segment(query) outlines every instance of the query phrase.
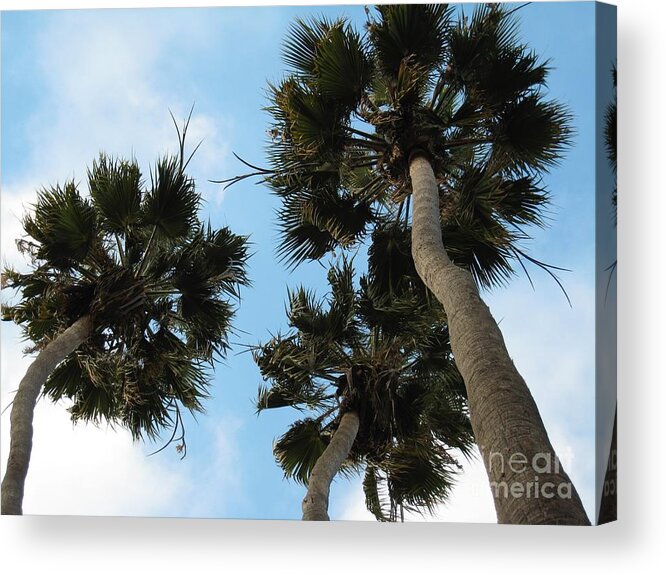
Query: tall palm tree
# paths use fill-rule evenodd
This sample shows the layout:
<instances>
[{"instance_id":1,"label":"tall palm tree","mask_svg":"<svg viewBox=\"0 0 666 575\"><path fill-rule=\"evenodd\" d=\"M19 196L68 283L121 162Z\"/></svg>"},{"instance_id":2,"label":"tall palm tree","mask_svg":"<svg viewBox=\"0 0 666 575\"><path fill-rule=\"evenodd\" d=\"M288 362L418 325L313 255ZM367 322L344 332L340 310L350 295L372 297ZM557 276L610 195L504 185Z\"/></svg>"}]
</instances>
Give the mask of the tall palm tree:
<instances>
[{"instance_id":1,"label":"tall palm tree","mask_svg":"<svg viewBox=\"0 0 666 575\"><path fill-rule=\"evenodd\" d=\"M455 20L448 5L378 5L374 16L368 12L367 34L361 35L344 20L296 21L285 44L284 58L292 72L277 85L271 86L272 142L269 150L270 166L231 180L259 174L281 198L281 254L292 264L321 257L338 247L348 249L364 237L379 218L390 216L411 226L411 250L418 275L441 303L447 315L453 353L467 389L473 430L484 458L500 523L589 524L579 496L556 456L529 388L513 364L495 320L479 294L479 288L506 283L517 263L524 269L523 259L542 266L519 247L528 234L526 226L543 224L542 213L549 196L540 184L540 174L556 163L569 141L569 115L562 106L543 97L549 67L519 41L514 12L499 5L484 5ZM522 497L533 488L534 479L555 486L555 497ZM519 459L531 464L510 465Z\"/></svg>"},{"instance_id":2,"label":"tall palm tree","mask_svg":"<svg viewBox=\"0 0 666 575\"><path fill-rule=\"evenodd\" d=\"M276 336L253 352L264 378L271 381L271 386L259 388L258 410L290 406L309 414L294 423L274 445L275 457L287 475L308 486L302 507L304 520L329 520L328 505L331 482L338 473L364 472L363 486L367 508L381 521L394 521L406 511L432 511L448 497L459 465L449 451L454 447L468 456L473 442L461 377L451 359L447 330L441 310L424 301L425 290L413 291L402 278L393 282L380 262L391 239L390 233L378 238L379 248L371 251L369 275L360 278L360 288L355 288L352 265L346 260L330 269L328 279L332 290L327 301L317 300L314 294L301 287L289 294L289 334ZM381 281L392 283L392 296L377 287Z\"/></svg>"},{"instance_id":3,"label":"tall palm tree","mask_svg":"<svg viewBox=\"0 0 666 575\"><path fill-rule=\"evenodd\" d=\"M72 420L117 423L129 429L135 439L156 437L163 428L172 426L179 453L186 451L181 408L200 412L209 382L207 365L226 351L234 308L231 298L239 297L239 287L245 284L246 238L232 233L228 228L214 229L197 218L201 200L193 181L185 172L184 142L187 124L180 137L180 155L164 157L157 162L147 187L135 161L115 160L101 154L88 173L89 197L81 194L74 181L39 191L33 209L22 221L26 236L16 242L20 251L32 259L31 271L25 275L10 269L3 272L3 287L19 289L20 301L2 308L2 318L20 324L37 355L20 383L12 404L9 459L2 485L2 514L21 514L24 489L32 445L32 423L35 404L40 393L55 401L69 397Z\"/></svg>"}]
</instances>

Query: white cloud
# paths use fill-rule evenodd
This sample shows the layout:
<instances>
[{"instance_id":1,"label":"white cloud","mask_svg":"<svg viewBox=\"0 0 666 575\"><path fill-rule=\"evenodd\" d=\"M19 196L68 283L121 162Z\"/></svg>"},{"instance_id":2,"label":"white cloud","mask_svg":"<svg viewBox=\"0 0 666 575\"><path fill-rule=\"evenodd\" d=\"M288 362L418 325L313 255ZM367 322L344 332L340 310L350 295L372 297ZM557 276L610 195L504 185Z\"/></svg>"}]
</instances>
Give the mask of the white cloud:
<instances>
[{"instance_id":1,"label":"white cloud","mask_svg":"<svg viewBox=\"0 0 666 575\"><path fill-rule=\"evenodd\" d=\"M234 416L223 416L215 419L207 418L203 422L205 436L210 438L209 444L203 447L205 461L201 461L196 468L196 476L191 483L187 494L188 508L183 511L183 516L196 517L228 517L226 510L230 502L238 503L244 496L242 479L241 454L238 448L238 436L242 429L241 419Z\"/></svg>"},{"instance_id":2,"label":"white cloud","mask_svg":"<svg viewBox=\"0 0 666 575\"><path fill-rule=\"evenodd\" d=\"M55 405L43 399L35 412L35 435L29 475L26 484L24 513L72 515L127 515L146 516L163 514L177 505L188 483L187 475L158 459L148 459L137 445L133 443L129 432L100 428L89 425L73 426L62 404Z\"/></svg>"},{"instance_id":3,"label":"white cloud","mask_svg":"<svg viewBox=\"0 0 666 575\"><path fill-rule=\"evenodd\" d=\"M374 516L367 510L365 503L361 481L359 480L350 482L350 486L345 488L343 494L341 489L334 490L335 484L332 489L331 500L329 507L329 514L332 520L355 521L376 521ZM332 495L338 491L336 499Z\"/></svg>"}]
</instances>

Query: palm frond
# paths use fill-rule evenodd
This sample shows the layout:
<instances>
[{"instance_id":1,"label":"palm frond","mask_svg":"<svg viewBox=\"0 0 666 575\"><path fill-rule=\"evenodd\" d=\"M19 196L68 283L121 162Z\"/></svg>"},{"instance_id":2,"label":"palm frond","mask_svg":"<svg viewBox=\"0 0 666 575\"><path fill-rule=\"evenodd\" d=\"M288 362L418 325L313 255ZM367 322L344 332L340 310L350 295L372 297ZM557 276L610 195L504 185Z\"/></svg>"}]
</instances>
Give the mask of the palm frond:
<instances>
[{"instance_id":1,"label":"palm frond","mask_svg":"<svg viewBox=\"0 0 666 575\"><path fill-rule=\"evenodd\" d=\"M304 84L295 78L289 78L277 86L270 86L272 104L268 109L276 120L276 135L289 142L294 153L303 160L317 157L324 148L331 150L339 150L343 148L345 131L344 130L348 112L341 107L332 103L310 87Z\"/></svg>"},{"instance_id":2,"label":"palm frond","mask_svg":"<svg viewBox=\"0 0 666 575\"><path fill-rule=\"evenodd\" d=\"M314 71L316 79L316 86L321 95L328 99L351 110L358 104L370 80L372 71L371 64L362 41L360 35L347 25L341 22L330 27L326 34L317 45Z\"/></svg>"},{"instance_id":3,"label":"palm frond","mask_svg":"<svg viewBox=\"0 0 666 575\"><path fill-rule=\"evenodd\" d=\"M371 41L383 71L388 74L395 74L405 58L413 58L416 65L434 69L441 63L445 53L445 42L453 9L446 4L437 4L425 5L409 4L399 5L377 5L378 19L369 21L368 27Z\"/></svg>"},{"instance_id":4,"label":"palm frond","mask_svg":"<svg viewBox=\"0 0 666 575\"><path fill-rule=\"evenodd\" d=\"M253 355L263 377L272 380L283 389L288 391L291 395L308 395L317 385L315 378L327 373L336 364L335 348L311 345L302 345L300 339L293 335L285 337L278 335L267 343L254 350Z\"/></svg>"},{"instance_id":5,"label":"palm frond","mask_svg":"<svg viewBox=\"0 0 666 575\"><path fill-rule=\"evenodd\" d=\"M442 446L428 438L419 438L410 443L406 443L391 450L388 459L383 462L386 470L388 489L392 499L407 511L418 512L426 511L433 513L439 505L447 499L454 484L455 473L458 469L455 461Z\"/></svg>"},{"instance_id":6,"label":"palm frond","mask_svg":"<svg viewBox=\"0 0 666 575\"><path fill-rule=\"evenodd\" d=\"M443 224L442 231L442 237L450 258L457 265L467 268L472 274L476 282L482 287L491 288L505 285L515 272L511 264L514 257L510 244L511 236L502 226L496 223L489 229L475 223L464 227L460 226L453 222Z\"/></svg>"},{"instance_id":7,"label":"palm frond","mask_svg":"<svg viewBox=\"0 0 666 575\"><path fill-rule=\"evenodd\" d=\"M49 261L54 267L70 269L87 258L96 240L97 229L94 209L88 201L81 196L73 181L62 187L58 186L38 192L37 202L33 207L33 212L23 218L23 226L27 234L37 242L36 258Z\"/></svg>"},{"instance_id":8,"label":"palm frond","mask_svg":"<svg viewBox=\"0 0 666 575\"><path fill-rule=\"evenodd\" d=\"M293 266L308 260L316 260L338 247L349 248L362 238L368 225L375 219L375 214L368 203L357 200L350 196L342 196L336 191L321 188L315 191L306 189L283 200L283 204L278 213L280 224L281 245L278 250L278 256Z\"/></svg>"},{"instance_id":9,"label":"palm frond","mask_svg":"<svg viewBox=\"0 0 666 575\"><path fill-rule=\"evenodd\" d=\"M285 473L285 477L291 478L306 486L313 467L326 448L330 438L323 434L318 423L312 419L303 419L292 424L288 431L275 442L273 449L274 454L278 463Z\"/></svg>"},{"instance_id":10,"label":"palm frond","mask_svg":"<svg viewBox=\"0 0 666 575\"><path fill-rule=\"evenodd\" d=\"M150 189L144 196L142 207L142 216L145 223L155 228L165 238L172 241L184 239L195 227L196 217L200 204L200 196L195 190L194 181L182 172L179 159L175 157L165 157L158 161L154 171L151 175L152 184Z\"/></svg>"},{"instance_id":11,"label":"palm frond","mask_svg":"<svg viewBox=\"0 0 666 575\"><path fill-rule=\"evenodd\" d=\"M368 465L366 468L362 485L365 497L366 508L373 514L378 521L385 522L391 520L390 513L390 509L387 513L387 508L390 508L390 502L385 494L380 487L381 481L378 471L374 466Z\"/></svg>"},{"instance_id":12,"label":"palm frond","mask_svg":"<svg viewBox=\"0 0 666 575\"><path fill-rule=\"evenodd\" d=\"M448 41L450 51L449 64L445 75L447 83L461 89L471 98L492 110L500 109L504 104L532 92L545 83L548 71L548 63L539 61L535 54L518 41L518 21L503 7L482 5L475 10L468 25L464 20L451 29Z\"/></svg>"},{"instance_id":13,"label":"palm frond","mask_svg":"<svg viewBox=\"0 0 666 575\"><path fill-rule=\"evenodd\" d=\"M137 224L139 220L143 186L141 173L136 161L115 160L101 153L99 159L93 163L92 168L88 170L88 184L94 207L97 211L102 225L109 232L122 234L127 232L129 227Z\"/></svg>"},{"instance_id":14,"label":"palm frond","mask_svg":"<svg viewBox=\"0 0 666 575\"><path fill-rule=\"evenodd\" d=\"M507 106L497 116L490 129L493 135L492 161L512 172L533 172L546 170L557 163L569 145L572 132L570 127L571 115L563 106L554 102L545 102L539 95L531 94Z\"/></svg>"},{"instance_id":15,"label":"palm frond","mask_svg":"<svg viewBox=\"0 0 666 575\"><path fill-rule=\"evenodd\" d=\"M297 18L290 27L283 48L283 60L296 71L302 74L311 75L315 73L318 49L329 31L333 28L342 24L341 20L333 22L325 18L306 20Z\"/></svg>"}]
</instances>

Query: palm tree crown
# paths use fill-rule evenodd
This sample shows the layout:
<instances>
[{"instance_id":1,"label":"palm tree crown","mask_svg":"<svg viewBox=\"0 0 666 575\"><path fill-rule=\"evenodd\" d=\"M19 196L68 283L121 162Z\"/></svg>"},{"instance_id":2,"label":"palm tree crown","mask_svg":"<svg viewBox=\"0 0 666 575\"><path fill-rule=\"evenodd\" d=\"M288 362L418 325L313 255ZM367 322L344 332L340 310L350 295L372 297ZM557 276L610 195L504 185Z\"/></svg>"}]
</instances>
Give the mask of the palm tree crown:
<instances>
[{"instance_id":1,"label":"palm tree crown","mask_svg":"<svg viewBox=\"0 0 666 575\"><path fill-rule=\"evenodd\" d=\"M359 416L359 431L341 472L350 473L365 470L363 485L368 509L380 520L396 520L399 511L431 511L448 496L459 464L449 452L454 447L468 455L473 439L466 409L464 385L451 357L446 326L440 313L424 302L425 289L418 292L400 281L376 277L386 268L376 265L381 256L378 250L370 255L370 274L360 277L360 288L355 288L352 267L348 261L331 268L328 275L331 292L326 302L317 299L313 293L301 288L289 293L288 319L291 329L287 335L278 335L253 351L263 377L271 381L270 387L260 387L257 405L259 410L288 406L312 414L294 423L274 445L274 454L287 476L307 485L313 467L328 445L344 413L351 410ZM382 281L392 283L393 295L389 296L378 287Z\"/></svg>"},{"instance_id":2,"label":"palm tree crown","mask_svg":"<svg viewBox=\"0 0 666 575\"><path fill-rule=\"evenodd\" d=\"M367 33L361 35L344 20L296 20L285 43L284 60L291 70L285 79L270 87L272 124L269 152L270 169L257 171L283 200L279 214L282 237L280 254L293 265L309 259L318 259L338 247L347 248L363 237L377 222L389 218L400 220L408 230L410 194L409 159L416 153L426 154L433 166L440 191L443 240L453 261L469 269L480 284L487 287L505 282L514 271L512 263L524 259L542 265L522 252L519 242L527 237L526 224L543 225L542 211L549 198L540 183L539 173L555 163L569 140L568 115L561 105L545 100L541 93L548 73L547 66L517 40L516 22L511 12L495 4L478 7L470 17L453 18L453 8L443 5L389 5L376 7L376 14L368 17Z\"/></svg>"},{"instance_id":3,"label":"palm tree crown","mask_svg":"<svg viewBox=\"0 0 666 575\"><path fill-rule=\"evenodd\" d=\"M233 234L228 228L214 229L197 218L201 200L193 179L186 175L187 162L183 154L186 125L180 140L180 155L159 159L146 186L136 161L117 160L101 155L88 171L89 196L81 194L74 181L41 190L31 212L22 220L26 236L17 242L20 251L30 257L33 268L25 275L8 268L3 274L3 286L21 290L19 303L3 307L3 319L19 323L36 349L41 349L81 316L92 317L93 335L58 365L49 377L42 392L55 401L65 397L73 401L70 411L74 420L110 421L127 427L135 438L156 436L164 426L174 425L174 435L182 424L180 407L199 412L208 386L208 366L216 355L226 353L234 308L230 298L239 298L239 287L248 284L245 272L247 238Z\"/></svg>"}]
</instances>

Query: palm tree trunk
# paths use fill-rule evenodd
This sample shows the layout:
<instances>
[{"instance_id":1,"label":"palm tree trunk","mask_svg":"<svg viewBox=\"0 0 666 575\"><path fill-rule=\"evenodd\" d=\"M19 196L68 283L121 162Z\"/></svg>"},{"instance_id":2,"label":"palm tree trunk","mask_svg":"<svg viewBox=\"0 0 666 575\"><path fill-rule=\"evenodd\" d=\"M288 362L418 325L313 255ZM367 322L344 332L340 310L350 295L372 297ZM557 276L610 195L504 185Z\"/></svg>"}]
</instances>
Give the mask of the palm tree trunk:
<instances>
[{"instance_id":1,"label":"palm tree trunk","mask_svg":"<svg viewBox=\"0 0 666 575\"><path fill-rule=\"evenodd\" d=\"M349 454L358 432L360 423L358 415L355 411L347 411L341 418L340 423L329 444L317 461L310 476L307 493L302 503L302 509L303 513L302 520L307 521L328 521L329 517L327 512L329 500L330 486L334 477L338 472Z\"/></svg>"},{"instance_id":2,"label":"palm tree trunk","mask_svg":"<svg viewBox=\"0 0 666 575\"><path fill-rule=\"evenodd\" d=\"M418 274L442 305L447 315L452 349L457 366L464 379L468 395L471 423L487 471L499 522L517 524L566 524L589 525L581 500L553 450L533 397L510 357L497 324L484 302L470 273L452 263L443 244L438 188L430 161L420 153L410 159L413 203L412 234L412 253Z\"/></svg>"},{"instance_id":3,"label":"palm tree trunk","mask_svg":"<svg viewBox=\"0 0 666 575\"><path fill-rule=\"evenodd\" d=\"M29 465L32 445L34 408L39 394L50 374L56 366L90 336L92 325L91 316L84 316L76 321L41 350L27 371L20 383L13 402L10 418L10 447L6 471L1 485L1 511L3 515L21 515L25 481Z\"/></svg>"}]
</instances>

